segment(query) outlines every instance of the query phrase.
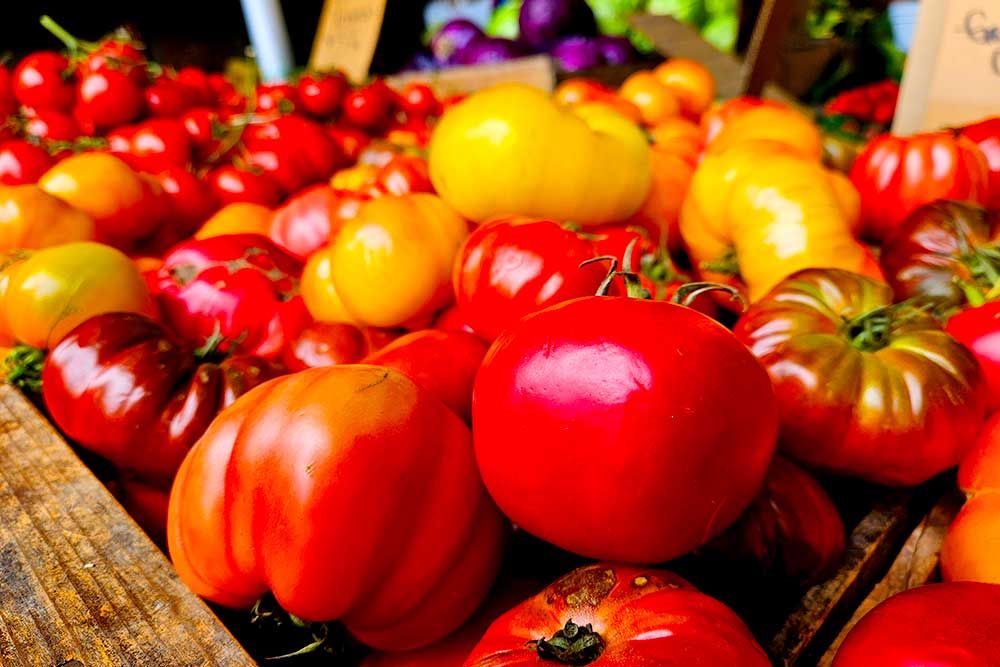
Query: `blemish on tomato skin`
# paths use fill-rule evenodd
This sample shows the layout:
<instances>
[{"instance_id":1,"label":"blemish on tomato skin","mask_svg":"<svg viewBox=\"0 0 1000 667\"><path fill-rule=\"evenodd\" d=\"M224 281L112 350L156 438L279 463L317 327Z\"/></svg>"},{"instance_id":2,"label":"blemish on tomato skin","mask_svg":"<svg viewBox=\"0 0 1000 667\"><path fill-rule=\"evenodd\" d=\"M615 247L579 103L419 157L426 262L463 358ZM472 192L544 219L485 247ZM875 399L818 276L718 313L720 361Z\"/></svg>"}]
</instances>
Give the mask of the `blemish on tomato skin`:
<instances>
[{"instance_id":1,"label":"blemish on tomato skin","mask_svg":"<svg viewBox=\"0 0 1000 667\"><path fill-rule=\"evenodd\" d=\"M633 588L640 588L646 586L649 582L649 578L643 575L639 575L632 580L631 584Z\"/></svg>"}]
</instances>

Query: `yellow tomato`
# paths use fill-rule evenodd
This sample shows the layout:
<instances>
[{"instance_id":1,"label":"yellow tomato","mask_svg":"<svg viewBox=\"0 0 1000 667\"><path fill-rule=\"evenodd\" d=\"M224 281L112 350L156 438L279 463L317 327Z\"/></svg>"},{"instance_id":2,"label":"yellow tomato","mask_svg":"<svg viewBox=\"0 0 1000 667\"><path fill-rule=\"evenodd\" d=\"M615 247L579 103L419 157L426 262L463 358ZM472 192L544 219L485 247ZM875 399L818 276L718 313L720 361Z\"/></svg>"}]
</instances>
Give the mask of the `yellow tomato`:
<instances>
[{"instance_id":1,"label":"yellow tomato","mask_svg":"<svg viewBox=\"0 0 1000 667\"><path fill-rule=\"evenodd\" d=\"M332 265L333 245L328 245L311 254L305 266L300 283L300 291L311 316L316 320L322 322L358 324L357 320L346 308L337 293L333 280Z\"/></svg>"},{"instance_id":2,"label":"yellow tomato","mask_svg":"<svg viewBox=\"0 0 1000 667\"><path fill-rule=\"evenodd\" d=\"M94 221L85 213L76 209L57 197L49 194L36 185L21 185L17 186L0 186L0 252L21 248L36 249L68 242L92 240L95 232Z\"/></svg>"},{"instance_id":3,"label":"yellow tomato","mask_svg":"<svg viewBox=\"0 0 1000 667\"><path fill-rule=\"evenodd\" d=\"M195 239L200 239L233 234L250 233L260 234L265 236L269 234L273 211L267 207L259 204L246 202L239 202L226 205L209 218L194 235Z\"/></svg>"},{"instance_id":4,"label":"yellow tomato","mask_svg":"<svg viewBox=\"0 0 1000 667\"><path fill-rule=\"evenodd\" d=\"M568 109L557 104L543 91L521 84L501 84L479 91L449 110L440 119L430 143L430 176L439 195L465 217L478 222L501 215L516 215L573 221L584 226L627 220L642 204L650 186L651 175L648 145L640 129L615 110L599 103L585 104Z\"/></svg>"},{"instance_id":5,"label":"yellow tomato","mask_svg":"<svg viewBox=\"0 0 1000 667\"><path fill-rule=\"evenodd\" d=\"M7 347L14 346L16 342L9 323L4 305L11 276L18 265L30 257L33 252L29 251L14 250L7 252L0 253L0 345Z\"/></svg>"},{"instance_id":6,"label":"yellow tomato","mask_svg":"<svg viewBox=\"0 0 1000 667\"><path fill-rule=\"evenodd\" d=\"M807 117L791 108L769 104L764 104L742 110L727 121L720 133L711 140L706 151L710 153L721 153L740 143L755 140L770 140L786 144L804 156L818 161L822 157L823 142L821 133L816 125Z\"/></svg>"},{"instance_id":7,"label":"yellow tomato","mask_svg":"<svg viewBox=\"0 0 1000 667\"><path fill-rule=\"evenodd\" d=\"M375 184L379 169L376 165L360 163L350 167L341 169L334 173L330 180L330 186L337 190L345 190L351 192L359 192L366 188Z\"/></svg>"},{"instance_id":8,"label":"yellow tomato","mask_svg":"<svg viewBox=\"0 0 1000 667\"><path fill-rule=\"evenodd\" d=\"M708 69L697 61L681 58L672 58L661 64L653 70L653 74L660 83L674 92L680 101L683 112L689 116L696 118L707 110L715 97L716 87L714 78Z\"/></svg>"}]
</instances>

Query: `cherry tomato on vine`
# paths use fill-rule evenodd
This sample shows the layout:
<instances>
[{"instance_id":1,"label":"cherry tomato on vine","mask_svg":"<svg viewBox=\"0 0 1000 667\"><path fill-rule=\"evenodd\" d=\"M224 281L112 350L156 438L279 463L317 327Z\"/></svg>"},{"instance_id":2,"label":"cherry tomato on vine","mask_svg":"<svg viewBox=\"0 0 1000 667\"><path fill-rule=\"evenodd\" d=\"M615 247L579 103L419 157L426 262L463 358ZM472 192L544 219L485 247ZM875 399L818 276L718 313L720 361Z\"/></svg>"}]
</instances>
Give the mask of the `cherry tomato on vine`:
<instances>
[{"instance_id":1,"label":"cherry tomato on vine","mask_svg":"<svg viewBox=\"0 0 1000 667\"><path fill-rule=\"evenodd\" d=\"M36 138L40 140L62 142L73 142L80 134L80 130L72 116L66 112L47 109L33 110L24 120L24 132L27 136Z\"/></svg>"},{"instance_id":2,"label":"cherry tomato on vine","mask_svg":"<svg viewBox=\"0 0 1000 667\"><path fill-rule=\"evenodd\" d=\"M10 114L14 113L17 107L17 101L14 95L13 80L9 68L4 64L0 63L0 119Z\"/></svg>"},{"instance_id":3,"label":"cherry tomato on vine","mask_svg":"<svg viewBox=\"0 0 1000 667\"><path fill-rule=\"evenodd\" d=\"M149 115L156 117L175 118L181 115L192 106L195 101L187 87L174 80L163 77L144 90L145 102Z\"/></svg>"},{"instance_id":4,"label":"cherry tomato on vine","mask_svg":"<svg viewBox=\"0 0 1000 667\"><path fill-rule=\"evenodd\" d=\"M410 117L423 118L439 114L441 105L430 86L416 81L405 85L399 93L398 100L399 107Z\"/></svg>"},{"instance_id":5,"label":"cherry tomato on vine","mask_svg":"<svg viewBox=\"0 0 1000 667\"><path fill-rule=\"evenodd\" d=\"M35 183L56 161L42 148L24 140L15 140L0 144L0 183L7 185L15 185Z\"/></svg>"},{"instance_id":6,"label":"cherry tomato on vine","mask_svg":"<svg viewBox=\"0 0 1000 667\"><path fill-rule=\"evenodd\" d=\"M387 120L392 108L394 94L384 81L378 80L362 88L350 92L345 98L343 104L343 111L345 119L361 128L375 128Z\"/></svg>"},{"instance_id":7,"label":"cherry tomato on vine","mask_svg":"<svg viewBox=\"0 0 1000 667\"><path fill-rule=\"evenodd\" d=\"M302 76L298 82L297 93L302 109L308 114L321 118L329 117L336 114L350 89L350 85L345 76L339 72L334 74L326 74L312 73Z\"/></svg>"},{"instance_id":8,"label":"cherry tomato on vine","mask_svg":"<svg viewBox=\"0 0 1000 667\"><path fill-rule=\"evenodd\" d=\"M257 86L255 112L264 113L272 112L282 114L292 113L300 104L296 88L290 84L282 83L278 84L262 84Z\"/></svg>"},{"instance_id":9,"label":"cherry tomato on vine","mask_svg":"<svg viewBox=\"0 0 1000 667\"><path fill-rule=\"evenodd\" d=\"M217 200L223 205L238 202L247 202L256 203L270 207L277 205L282 198L282 194L276 181L267 174L241 169L233 165L224 165L209 172L207 180Z\"/></svg>"},{"instance_id":10,"label":"cherry tomato on vine","mask_svg":"<svg viewBox=\"0 0 1000 667\"><path fill-rule=\"evenodd\" d=\"M119 71L105 68L88 74L81 79L78 88L78 100L77 109L79 116L89 121L98 130L107 129L136 120L142 112L144 103L142 91L128 76Z\"/></svg>"},{"instance_id":11,"label":"cherry tomato on vine","mask_svg":"<svg viewBox=\"0 0 1000 667\"><path fill-rule=\"evenodd\" d=\"M13 88L14 96L20 104L38 110L47 109L66 111L73 105L75 94L73 84L67 75L71 70L70 63L64 55L50 51L40 51L29 55L20 62L13 72Z\"/></svg>"}]
</instances>

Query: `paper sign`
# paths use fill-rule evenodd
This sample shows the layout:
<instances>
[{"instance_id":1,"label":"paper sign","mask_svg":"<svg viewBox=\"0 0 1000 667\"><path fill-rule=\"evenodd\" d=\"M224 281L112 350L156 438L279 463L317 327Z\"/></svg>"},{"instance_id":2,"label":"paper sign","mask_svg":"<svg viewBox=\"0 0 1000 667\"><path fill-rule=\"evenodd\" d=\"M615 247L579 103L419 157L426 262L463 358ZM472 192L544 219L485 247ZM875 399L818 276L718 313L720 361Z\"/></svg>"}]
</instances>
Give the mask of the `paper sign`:
<instances>
[{"instance_id":1,"label":"paper sign","mask_svg":"<svg viewBox=\"0 0 1000 667\"><path fill-rule=\"evenodd\" d=\"M437 71L405 73L388 78L389 84L397 88L410 81L420 81L431 85L439 96L469 93L497 83L520 82L551 92L554 88L556 79L554 65L550 57L543 55L536 55L501 63L448 68Z\"/></svg>"},{"instance_id":2,"label":"paper sign","mask_svg":"<svg viewBox=\"0 0 1000 667\"><path fill-rule=\"evenodd\" d=\"M922 0L914 39L908 55L893 127L895 134L906 134L966 124L990 116L1000 115L1000 3L995 0Z\"/></svg>"},{"instance_id":3,"label":"paper sign","mask_svg":"<svg viewBox=\"0 0 1000 667\"><path fill-rule=\"evenodd\" d=\"M340 69L353 81L360 82L367 78L378 41L385 11L386 0L325 0L310 59L310 68L320 71Z\"/></svg>"}]
</instances>

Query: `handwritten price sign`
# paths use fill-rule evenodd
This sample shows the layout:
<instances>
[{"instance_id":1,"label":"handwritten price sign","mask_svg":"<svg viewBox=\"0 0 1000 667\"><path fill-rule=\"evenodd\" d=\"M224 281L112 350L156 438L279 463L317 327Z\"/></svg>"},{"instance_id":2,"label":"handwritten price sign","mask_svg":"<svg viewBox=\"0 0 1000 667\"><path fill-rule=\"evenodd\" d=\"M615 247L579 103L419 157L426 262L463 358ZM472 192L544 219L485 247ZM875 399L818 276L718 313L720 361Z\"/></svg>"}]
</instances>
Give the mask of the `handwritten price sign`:
<instances>
[{"instance_id":1,"label":"handwritten price sign","mask_svg":"<svg viewBox=\"0 0 1000 667\"><path fill-rule=\"evenodd\" d=\"M893 130L897 133L904 134L958 125L1000 114L1000 3L996 0L922 0L914 41L909 53Z\"/></svg>"}]
</instances>

